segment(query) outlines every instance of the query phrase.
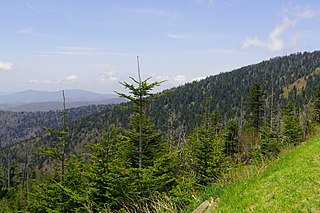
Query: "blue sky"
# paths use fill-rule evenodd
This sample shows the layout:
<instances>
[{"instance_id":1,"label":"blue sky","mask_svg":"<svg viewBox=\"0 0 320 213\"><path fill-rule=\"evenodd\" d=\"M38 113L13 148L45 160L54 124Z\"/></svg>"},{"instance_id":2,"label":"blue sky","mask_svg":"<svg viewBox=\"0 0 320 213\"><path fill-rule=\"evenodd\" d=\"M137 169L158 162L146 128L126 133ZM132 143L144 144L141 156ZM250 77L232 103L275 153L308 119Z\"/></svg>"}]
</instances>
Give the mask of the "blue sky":
<instances>
[{"instance_id":1,"label":"blue sky","mask_svg":"<svg viewBox=\"0 0 320 213\"><path fill-rule=\"evenodd\" d=\"M29 89L41 90L82 89L111 94L115 90L123 90L118 81L129 81L129 76L137 76L136 56L140 57L142 77L153 76L152 80L167 80L163 88L175 86L221 72L225 72L274 57L299 52L320 50L320 2L316 0L272 0L266 1L248 0L108 0L0 0L0 92L11 92Z\"/></svg>"}]
</instances>

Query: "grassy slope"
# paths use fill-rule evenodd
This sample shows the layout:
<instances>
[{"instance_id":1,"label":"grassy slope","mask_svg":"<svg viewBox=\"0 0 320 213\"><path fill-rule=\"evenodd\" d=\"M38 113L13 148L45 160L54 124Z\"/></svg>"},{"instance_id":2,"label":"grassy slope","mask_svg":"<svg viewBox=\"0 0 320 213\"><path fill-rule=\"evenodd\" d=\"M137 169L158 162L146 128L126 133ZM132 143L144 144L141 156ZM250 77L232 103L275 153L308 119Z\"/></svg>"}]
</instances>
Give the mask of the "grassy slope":
<instances>
[{"instance_id":1,"label":"grassy slope","mask_svg":"<svg viewBox=\"0 0 320 213\"><path fill-rule=\"evenodd\" d=\"M266 170L255 178L229 185L224 185L221 190L216 190L215 197L219 197L218 204L214 212L320 212L320 135L319 135L291 151L268 166Z\"/></svg>"}]
</instances>

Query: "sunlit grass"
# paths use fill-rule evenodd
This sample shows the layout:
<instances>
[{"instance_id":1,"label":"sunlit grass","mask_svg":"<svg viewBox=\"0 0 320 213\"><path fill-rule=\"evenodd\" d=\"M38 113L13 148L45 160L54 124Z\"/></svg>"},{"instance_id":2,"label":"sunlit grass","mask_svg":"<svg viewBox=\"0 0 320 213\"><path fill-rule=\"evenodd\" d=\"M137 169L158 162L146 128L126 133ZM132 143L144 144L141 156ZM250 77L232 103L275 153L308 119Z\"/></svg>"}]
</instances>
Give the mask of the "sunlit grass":
<instances>
[{"instance_id":1,"label":"sunlit grass","mask_svg":"<svg viewBox=\"0 0 320 213\"><path fill-rule=\"evenodd\" d=\"M218 200L215 212L320 212L320 136L318 136L304 143L299 147L292 150L285 154L273 163L272 163L261 173L257 168L253 173L252 178L249 177L246 181L239 181L232 184L224 184L220 186L221 190L210 195Z\"/></svg>"}]
</instances>

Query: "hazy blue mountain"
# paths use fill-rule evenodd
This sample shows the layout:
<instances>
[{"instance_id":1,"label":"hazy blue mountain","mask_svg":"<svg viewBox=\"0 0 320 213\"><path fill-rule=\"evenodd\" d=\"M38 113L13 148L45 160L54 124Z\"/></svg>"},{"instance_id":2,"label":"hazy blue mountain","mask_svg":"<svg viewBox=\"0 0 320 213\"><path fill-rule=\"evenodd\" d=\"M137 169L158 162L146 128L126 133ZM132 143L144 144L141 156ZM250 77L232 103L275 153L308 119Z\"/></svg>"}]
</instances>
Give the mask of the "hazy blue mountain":
<instances>
[{"instance_id":1,"label":"hazy blue mountain","mask_svg":"<svg viewBox=\"0 0 320 213\"><path fill-rule=\"evenodd\" d=\"M61 101L51 102L39 102L35 103L17 104L0 104L0 110L10 111L15 112L21 112L25 111L26 112L44 111L56 110L60 110L63 108L63 104L62 99ZM97 105L102 105L117 104L125 102L127 100L120 98L112 98L108 99L92 101L67 101L66 104L66 109L80 107L82 106Z\"/></svg>"},{"instance_id":2,"label":"hazy blue mountain","mask_svg":"<svg viewBox=\"0 0 320 213\"><path fill-rule=\"evenodd\" d=\"M10 94L4 95L0 95L0 104L4 104L21 103L25 104L28 103L51 102L58 102L62 101L62 95L61 91L51 91L53 92L44 91L27 90L23 91ZM82 90L65 90L65 95L68 102L73 102L78 101L76 102L87 101L99 101L108 99L117 98L118 96L114 94L103 94Z\"/></svg>"},{"instance_id":3,"label":"hazy blue mountain","mask_svg":"<svg viewBox=\"0 0 320 213\"><path fill-rule=\"evenodd\" d=\"M4 92L0 92L0 96L9 94L10 93Z\"/></svg>"}]
</instances>

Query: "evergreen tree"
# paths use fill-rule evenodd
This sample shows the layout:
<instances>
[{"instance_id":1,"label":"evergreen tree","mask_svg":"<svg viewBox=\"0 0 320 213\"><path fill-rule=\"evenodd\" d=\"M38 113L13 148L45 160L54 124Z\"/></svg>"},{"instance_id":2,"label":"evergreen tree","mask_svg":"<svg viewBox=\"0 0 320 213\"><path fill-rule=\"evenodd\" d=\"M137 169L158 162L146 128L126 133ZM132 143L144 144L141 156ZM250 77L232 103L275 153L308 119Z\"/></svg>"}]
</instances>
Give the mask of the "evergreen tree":
<instances>
[{"instance_id":1,"label":"evergreen tree","mask_svg":"<svg viewBox=\"0 0 320 213\"><path fill-rule=\"evenodd\" d=\"M226 155L232 157L230 158L234 158L235 153L237 153L239 148L239 135L238 137L239 132L239 128L238 124L234 121L232 121L228 123L225 130L224 131L224 135L225 153Z\"/></svg>"},{"instance_id":2,"label":"evergreen tree","mask_svg":"<svg viewBox=\"0 0 320 213\"><path fill-rule=\"evenodd\" d=\"M279 153L282 146L283 145L281 135L277 134L277 133L272 127L271 128L269 123L267 123L261 127L260 132L260 137L261 135L259 142L260 148L261 149L257 151L263 155L271 156L275 156Z\"/></svg>"},{"instance_id":3,"label":"evergreen tree","mask_svg":"<svg viewBox=\"0 0 320 213\"><path fill-rule=\"evenodd\" d=\"M293 144L297 144L302 141L303 132L299 122L299 114L297 113L297 109L295 104L293 102L289 102L286 106L284 110L284 124L283 135L286 137L286 141L289 143Z\"/></svg>"},{"instance_id":4,"label":"evergreen tree","mask_svg":"<svg viewBox=\"0 0 320 213\"><path fill-rule=\"evenodd\" d=\"M315 117L316 121L320 124L320 86L319 84L316 88L315 92L314 93L315 101L313 103L315 111Z\"/></svg>"},{"instance_id":5,"label":"evergreen tree","mask_svg":"<svg viewBox=\"0 0 320 213\"><path fill-rule=\"evenodd\" d=\"M139 140L138 149L138 165L140 169L143 167L143 154L149 151L148 150L147 144L144 144L144 136L148 137L143 134L143 125L144 121L145 113L148 107L149 107L150 101L161 96L165 94L165 93L153 95L151 92L155 87L160 86L163 81L157 82L149 83L150 77L144 80L141 79L139 60L137 56L138 70L138 80L134 79L135 78L129 77L133 80L134 84L130 84L126 82L119 82L127 89L128 89L130 94L120 93L121 92L116 92L119 96L125 98L130 101L133 106L127 109L132 110L136 115L132 116L134 120L138 118L139 120L138 124L139 124L138 128L134 128L139 132L138 136Z\"/></svg>"},{"instance_id":6,"label":"evergreen tree","mask_svg":"<svg viewBox=\"0 0 320 213\"><path fill-rule=\"evenodd\" d=\"M143 167L153 166L153 161L158 158L164 153L165 149L165 144L163 138L163 134L159 132L155 131L154 127L149 118L142 114L142 117L138 114L133 114L130 118L129 129L124 130L124 136L129 139L131 148L127 151L130 153L129 158L131 162L131 167L136 168L140 168L140 159L143 163ZM141 138L143 142L143 145L140 150L139 144ZM139 155L140 151L142 153Z\"/></svg>"},{"instance_id":7,"label":"evergreen tree","mask_svg":"<svg viewBox=\"0 0 320 213\"><path fill-rule=\"evenodd\" d=\"M94 209L100 211L105 208L112 211L120 208L124 203L129 202L128 197L133 197L131 193L135 190L129 187L133 184L129 182L130 178L130 165L128 152L132 147L127 137L123 136L118 128L113 128L112 130L106 131L104 136L100 138L100 142L94 143L88 146L91 151L87 153L89 160L85 165L85 171L84 175L88 184L90 184L83 190L89 190L90 192L89 196L90 200L94 205Z\"/></svg>"},{"instance_id":8,"label":"evergreen tree","mask_svg":"<svg viewBox=\"0 0 320 213\"><path fill-rule=\"evenodd\" d=\"M225 148L220 138L216 135L217 129L219 126L215 119L209 119L206 117L216 117L216 113L205 116L203 124L199 127L194 129L192 134L188 138L190 146L191 165L191 169L194 173L197 179L198 184L204 186L208 184L218 177L229 165L228 160L225 154Z\"/></svg>"},{"instance_id":9,"label":"evergreen tree","mask_svg":"<svg viewBox=\"0 0 320 213\"><path fill-rule=\"evenodd\" d=\"M257 83L253 85L248 95L249 97L249 103L248 107L249 115L249 121L250 125L254 127L256 131L257 134L259 130L262 122L263 110L264 102L264 98L266 93L261 90L261 84L257 84Z\"/></svg>"}]
</instances>

